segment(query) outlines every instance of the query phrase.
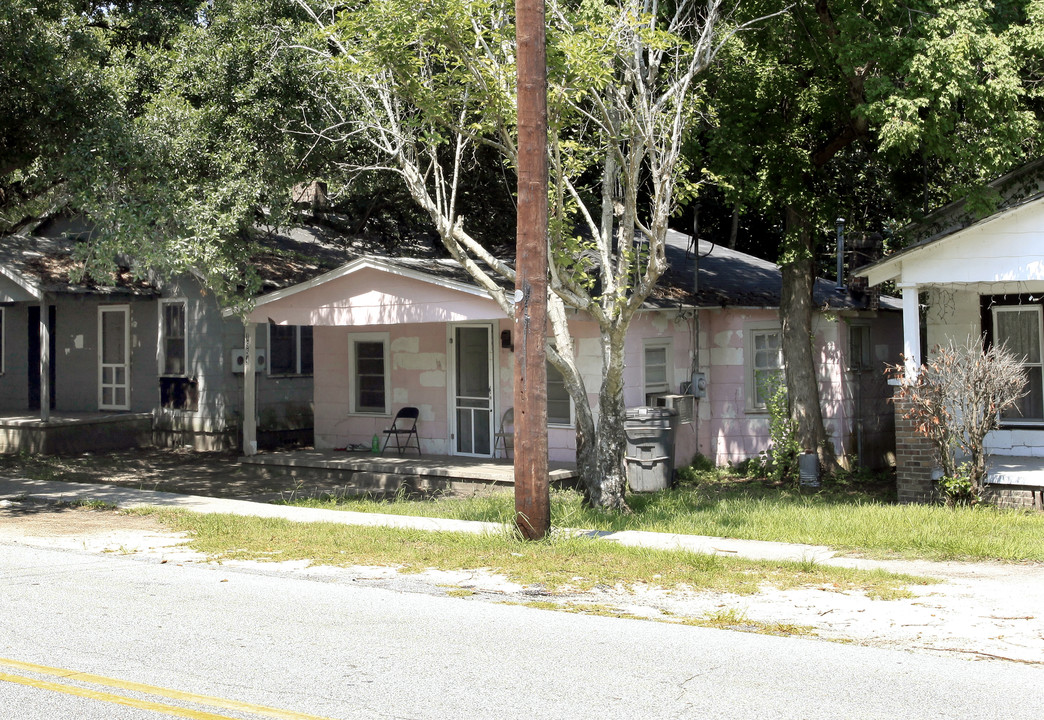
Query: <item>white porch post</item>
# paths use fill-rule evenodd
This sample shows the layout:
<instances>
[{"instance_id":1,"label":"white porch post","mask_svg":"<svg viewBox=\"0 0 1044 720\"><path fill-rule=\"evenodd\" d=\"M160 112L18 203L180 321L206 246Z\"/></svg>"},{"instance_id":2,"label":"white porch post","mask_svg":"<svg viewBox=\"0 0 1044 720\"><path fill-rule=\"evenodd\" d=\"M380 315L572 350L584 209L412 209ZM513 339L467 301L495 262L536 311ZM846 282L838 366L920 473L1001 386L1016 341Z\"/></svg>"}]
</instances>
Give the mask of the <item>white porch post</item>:
<instances>
[{"instance_id":1,"label":"white porch post","mask_svg":"<svg viewBox=\"0 0 1044 720\"><path fill-rule=\"evenodd\" d=\"M51 394L50 379L50 367L51 363L50 352L50 334L47 295L42 293L40 301L40 326L39 330L40 338L40 418L44 423L50 420L50 398Z\"/></svg>"},{"instance_id":2,"label":"white porch post","mask_svg":"<svg viewBox=\"0 0 1044 720\"><path fill-rule=\"evenodd\" d=\"M257 323L246 321L244 328L244 386L243 429L243 453L248 456L255 455L257 451L256 433L257 427L256 402L256 333Z\"/></svg>"},{"instance_id":3,"label":"white porch post","mask_svg":"<svg viewBox=\"0 0 1044 720\"><path fill-rule=\"evenodd\" d=\"M920 344L920 322L918 300L918 285L901 284L902 298L902 308L904 347L903 352L905 364L905 379L909 381L916 379L922 362Z\"/></svg>"}]
</instances>

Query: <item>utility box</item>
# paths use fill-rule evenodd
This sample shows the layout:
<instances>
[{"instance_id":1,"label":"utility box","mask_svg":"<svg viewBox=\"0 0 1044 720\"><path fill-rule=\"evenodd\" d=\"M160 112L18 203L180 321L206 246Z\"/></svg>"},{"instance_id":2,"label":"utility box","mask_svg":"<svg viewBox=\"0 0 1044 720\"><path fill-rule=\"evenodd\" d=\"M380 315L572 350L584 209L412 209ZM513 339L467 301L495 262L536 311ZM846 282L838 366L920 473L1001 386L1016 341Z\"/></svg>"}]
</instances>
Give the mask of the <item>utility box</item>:
<instances>
[{"instance_id":1,"label":"utility box","mask_svg":"<svg viewBox=\"0 0 1044 720\"><path fill-rule=\"evenodd\" d=\"M625 416L626 454L625 458L628 484L633 492L650 492L667 489L673 480L675 438L678 416L677 409L664 407L639 407L628 409Z\"/></svg>"}]
</instances>

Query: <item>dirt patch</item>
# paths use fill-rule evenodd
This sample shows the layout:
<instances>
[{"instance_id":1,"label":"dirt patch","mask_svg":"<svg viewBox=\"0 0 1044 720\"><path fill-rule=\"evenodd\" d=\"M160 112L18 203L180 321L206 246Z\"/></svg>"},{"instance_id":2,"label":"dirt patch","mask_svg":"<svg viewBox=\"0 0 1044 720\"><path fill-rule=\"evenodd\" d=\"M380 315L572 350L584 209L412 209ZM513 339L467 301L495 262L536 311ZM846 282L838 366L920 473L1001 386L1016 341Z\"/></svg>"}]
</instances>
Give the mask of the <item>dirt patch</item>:
<instances>
[{"instance_id":1,"label":"dirt patch","mask_svg":"<svg viewBox=\"0 0 1044 720\"><path fill-rule=\"evenodd\" d=\"M122 530L135 531L168 532L166 526L149 516L131 515L115 510L29 501L0 501L0 537L20 537L28 535L40 537L70 535L83 535L110 532L115 526Z\"/></svg>"},{"instance_id":2,"label":"dirt patch","mask_svg":"<svg viewBox=\"0 0 1044 720\"><path fill-rule=\"evenodd\" d=\"M182 545L188 540L186 534L173 532L154 517L126 513L118 510L25 500L0 500L0 542L16 542L29 545L102 552L146 553L175 551L180 554L189 553Z\"/></svg>"}]
</instances>

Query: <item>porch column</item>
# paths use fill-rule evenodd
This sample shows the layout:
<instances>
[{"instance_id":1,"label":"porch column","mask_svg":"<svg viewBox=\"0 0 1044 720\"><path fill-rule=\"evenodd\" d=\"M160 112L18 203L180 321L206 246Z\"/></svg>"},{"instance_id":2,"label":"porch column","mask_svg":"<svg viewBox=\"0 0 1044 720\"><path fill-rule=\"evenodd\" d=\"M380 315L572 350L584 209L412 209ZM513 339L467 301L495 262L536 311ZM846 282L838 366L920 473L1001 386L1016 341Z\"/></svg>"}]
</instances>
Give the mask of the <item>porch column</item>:
<instances>
[{"instance_id":1,"label":"porch column","mask_svg":"<svg viewBox=\"0 0 1044 720\"><path fill-rule=\"evenodd\" d=\"M42 293L40 300L40 356L39 360L40 366L40 420L44 422L50 421L50 399L51 395L50 378L50 367L51 363L50 352L50 335L48 305L48 299L46 293Z\"/></svg>"},{"instance_id":2,"label":"porch column","mask_svg":"<svg viewBox=\"0 0 1044 720\"><path fill-rule=\"evenodd\" d=\"M910 284L899 284L902 294L902 309L904 346L903 351L905 366L905 379L910 380L916 379L922 361L920 347L920 325L918 299L918 286Z\"/></svg>"},{"instance_id":3,"label":"porch column","mask_svg":"<svg viewBox=\"0 0 1044 720\"><path fill-rule=\"evenodd\" d=\"M242 451L244 455L251 456L257 453L256 431L257 427L256 404L256 333L257 323L247 321L244 327L244 385L243 418L243 444Z\"/></svg>"}]
</instances>

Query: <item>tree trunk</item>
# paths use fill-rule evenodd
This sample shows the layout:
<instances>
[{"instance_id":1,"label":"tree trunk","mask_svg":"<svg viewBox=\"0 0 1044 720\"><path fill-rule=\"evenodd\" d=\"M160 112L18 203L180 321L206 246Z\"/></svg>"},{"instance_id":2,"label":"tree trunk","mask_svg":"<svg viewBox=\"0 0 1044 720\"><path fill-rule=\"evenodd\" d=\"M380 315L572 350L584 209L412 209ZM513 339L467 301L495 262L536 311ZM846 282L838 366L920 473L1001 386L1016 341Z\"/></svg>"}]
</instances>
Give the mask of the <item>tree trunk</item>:
<instances>
[{"instance_id":1,"label":"tree trunk","mask_svg":"<svg viewBox=\"0 0 1044 720\"><path fill-rule=\"evenodd\" d=\"M796 245L793 261L783 265L780 313L785 376L792 418L796 422L798 438L803 450L818 453L821 468L826 471L833 470L836 460L832 444L828 442L823 422L813 345L813 287L815 275L814 243L805 219L792 207L788 207L786 213L788 236Z\"/></svg>"},{"instance_id":2,"label":"tree trunk","mask_svg":"<svg viewBox=\"0 0 1044 720\"><path fill-rule=\"evenodd\" d=\"M610 329L603 328L603 379L599 393L599 414L595 439L595 460L594 475L584 476L585 490L585 502L593 507L625 511L629 510L625 500L626 484L625 456L626 450L626 440L624 428L626 410L623 395L623 349L626 326L625 322L623 331L618 327Z\"/></svg>"}]
</instances>

